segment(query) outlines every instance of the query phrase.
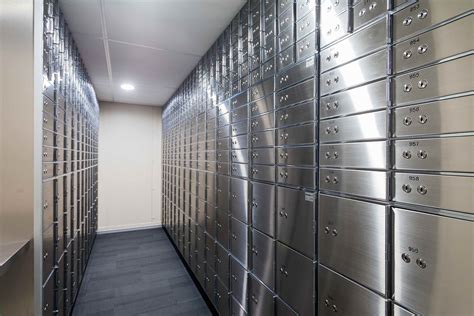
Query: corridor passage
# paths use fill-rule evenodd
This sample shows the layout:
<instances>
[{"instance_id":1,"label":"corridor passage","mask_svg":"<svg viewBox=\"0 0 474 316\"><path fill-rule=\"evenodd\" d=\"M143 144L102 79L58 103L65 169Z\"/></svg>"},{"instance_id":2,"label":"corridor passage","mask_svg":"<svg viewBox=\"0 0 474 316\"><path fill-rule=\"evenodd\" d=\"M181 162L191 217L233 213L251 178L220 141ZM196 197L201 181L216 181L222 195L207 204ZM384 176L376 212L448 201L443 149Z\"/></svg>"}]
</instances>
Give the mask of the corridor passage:
<instances>
[{"instance_id":1,"label":"corridor passage","mask_svg":"<svg viewBox=\"0 0 474 316\"><path fill-rule=\"evenodd\" d=\"M206 304L167 237L163 229L152 229L130 232L98 235L90 259L74 310L73 316L106 315L189 315L198 316L211 314Z\"/></svg>"}]
</instances>

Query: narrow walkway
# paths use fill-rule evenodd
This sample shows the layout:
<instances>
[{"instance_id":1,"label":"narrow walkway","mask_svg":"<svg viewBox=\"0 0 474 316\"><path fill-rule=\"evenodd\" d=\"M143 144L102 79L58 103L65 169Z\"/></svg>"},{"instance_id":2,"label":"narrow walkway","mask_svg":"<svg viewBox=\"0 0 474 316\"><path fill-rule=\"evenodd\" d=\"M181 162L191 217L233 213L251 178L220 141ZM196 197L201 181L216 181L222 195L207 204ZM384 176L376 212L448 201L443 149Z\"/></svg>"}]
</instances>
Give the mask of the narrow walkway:
<instances>
[{"instance_id":1,"label":"narrow walkway","mask_svg":"<svg viewBox=\"0 0 474 316\"><path fill-rule=\"evenodd\" d=\"M74 316L105 315L151 315L155 316L160 315L212 315L167 237L163 229L151 229L139 231L101 235L97 237L73 313Z\"/></svg>"}]
</instances>

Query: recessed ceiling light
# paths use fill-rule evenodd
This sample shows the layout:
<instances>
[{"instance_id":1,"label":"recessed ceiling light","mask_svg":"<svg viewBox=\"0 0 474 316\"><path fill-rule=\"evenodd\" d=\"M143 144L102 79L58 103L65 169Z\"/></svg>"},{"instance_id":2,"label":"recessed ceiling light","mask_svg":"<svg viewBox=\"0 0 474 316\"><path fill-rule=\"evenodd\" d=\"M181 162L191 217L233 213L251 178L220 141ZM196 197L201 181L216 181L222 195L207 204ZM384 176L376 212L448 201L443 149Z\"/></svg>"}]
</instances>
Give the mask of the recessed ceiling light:
<instances>
[{"instance_id":1,"label":"recessed ceiling light","mask_svg":"<svg viewBox=\"0 0 474 316\"><path fill-rule=\"evenodd\" d=\"M123 90L130 91L134 90L136 88L132 85L127 83L125 83L121 85L121 87Z\"/></svg>"}]
</instances>

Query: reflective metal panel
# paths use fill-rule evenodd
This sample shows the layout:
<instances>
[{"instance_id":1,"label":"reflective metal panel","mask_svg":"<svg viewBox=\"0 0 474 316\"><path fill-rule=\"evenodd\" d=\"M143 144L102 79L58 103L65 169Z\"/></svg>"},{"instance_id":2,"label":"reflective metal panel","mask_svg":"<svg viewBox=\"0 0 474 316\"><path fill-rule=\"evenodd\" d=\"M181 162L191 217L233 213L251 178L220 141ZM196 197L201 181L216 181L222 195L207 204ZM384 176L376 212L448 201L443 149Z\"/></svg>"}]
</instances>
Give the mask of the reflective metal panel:
<instances>
[{"instance_id":1,"label":"reflective metal panel","mask_svg":"<svg viewBox=\"0 0 474 316\"><path fill-rule=\"evenodd\" d=\"M272 289L274 288L274 274L275 272L274 267L275 245L275 241L270 237L262 233L257 230L253 229L252 232L252 243L251 247L252 265L252 272L267 286Z\"/></svg>"},{"instance_id":2,"label":"reflective metal panel","mask_svg":"<svg viewBox=\"0 0 474 316\"><path fill-rule=\"evenodd\" d=\"M420 314L429 315L468 315L474 312L472 298L474 291L474 286L472 280L474 273L474 250L470 241L474 240L474 231L472 222L426 214L395 208L394 215L394 300Z\"/></svg>"},{"instance_id":3,"label":"reflective metal panel","mask_svg":"<svg viewBox=\"0 0 474 316\"><path fill-rule=\"evenodd\" d=\"M426 206L442 209L446 209L474 214L474 197L472 193L474 190L474 177L470 176L454 176L429 174L401 173L398 172L394 174L394 201Z\"/></svg>"},{"instance_id":4,"label":"reflective metal panel","mask_svg":"<svg viewBox=\"0 0 474 316\"><path fill-rule=\"evenodd\" d=\"M281 187L277 187L277 209L276 207L277 239L280 241L301 252L311 258L315 258L315 253L316 211L315 206L316 194L312 192L307 192L299 190Z\"/></svg>"},{"instance_id":5,"label":"reflective metal panel","mask_svg":"<svg viewBox=\"0 0 474 316\"><path fill-rule=\"evenodd\" d=\"M252 225L256 228L265 233L271 236L275 236L275 186L273 185L255 182L252 182Z\"/></svg>"},{"instance_id":6,"label":"reflective metal panel","mask_svg":"<svg viewBox=\"0 0 474 316\"><path fill-rule=\"evenodd\" d=\"M315 315L315 264L309 259L295 251L280 243L277 243L276 256L276 269L277 273L276 280L276 293L283 299L300 315L311 316Z\"/></svg>"},{"instance_id":7,"label":"reflective metal panel","mask_svg":"<svg viewBox=\"0 0 474 316\"><path fill-rule=\"evenodd\" d=\"M342 315L387 315L389 308L389 302L382 297L374 293L344 277L331 271L323 266L319 265L318 272L318 292L319 302L318 315L334 315L335 312Z\"/></svg>"},{"instance_id":8,"label":"reflective metal panel","mask_svg":"<svg viewBox=\"0 0 474 316\"><path fill-rule=\"evenodd\" d=\"M378 171L347 170L337 169L332 169L320 168L320 189L330 191L370 198L381 200L388 200L389 195L388 184L388 172Z\"/></svg>"},{"instance_id":9,"label":"reflective metal panel","mask_svg":"<svg viewBox=\"0 0 474 316\"><path fill-rule=\"evenodd\" d=\"M331 119L320 123L320 139L321 143L344 141L367 140L372 140L383 139L387 137L387 133L388 119L386 110L376 112L361 114L354 116Z\"/></svg>"},{"instance_id":10,"label":"reflective metal panel","mask_svg":"<svg viewBox=\"0 0 474 316\"><path fill-rule=\"evenodd\" d=\"M319 237L318 241L319 257L319 262L344 275L384 295L388 293L389 254L390 248L387 246L389 242L389 210L387 206L320 194L319 199Z\"/></svg>"},{"instance_id":11,"label":"reflective metal panel","mask_svg":"<svg viewBox=\"0 0 474 316\"><path fill-rule=\"evenodd\" d=\"M319 151L319 162L320 166L331 167L341 167L367 169L385 169L389 168L389 162L388 158L389 150L389 143L386 141L372 141L370 142L344 143L345 144L321 144Z\"/></svg>"},{"instance_id":12,"label":"reflective metal panel","mask_svg":"<svg viewBox=\"0 0 474 316\"><path fill-rule=\"evenodd\" d=\"M474 131L474 100L474 95L464 97L438 101L405 107L396 108L394 111L394 136L397 137L455 133L470 132Z\"/></svg>"},{"instance_id":13,"label":"reflective metal panel","mask_svg":"<svg viewBox=\"0 0 474 316\"><path fill-rule=\"evenodd\" d=\"M474 90L474 73L473 69L474 61L474 55L456 59L402 75L395 77L393 85L394 93L394 104L399 105L420 102L429 100L445 96L462 93ZM456 77L456 81L451 79Z\"/></svg>"},{"instance_id":14,"label":"reflective metal panel","mask_svg":"<svg viewBox=\"0 0 474 316\"><path fill-rule=\"evenodd\" d=\"M395 155L395 169L407 169L454 172L474 172L474 139L473 135L466 137L435 138L423 139L401 140L394 141Z\"/></svg>"}]
</instances>

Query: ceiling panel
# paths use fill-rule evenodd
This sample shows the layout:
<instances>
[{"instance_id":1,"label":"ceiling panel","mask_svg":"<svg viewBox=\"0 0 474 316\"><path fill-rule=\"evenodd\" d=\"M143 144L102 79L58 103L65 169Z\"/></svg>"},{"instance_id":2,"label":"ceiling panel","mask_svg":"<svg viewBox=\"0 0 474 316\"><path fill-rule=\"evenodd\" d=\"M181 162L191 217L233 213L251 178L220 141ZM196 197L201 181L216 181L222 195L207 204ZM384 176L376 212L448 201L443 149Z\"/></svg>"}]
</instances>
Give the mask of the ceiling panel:
<instances>
[{"instance_id":1,"label":"ceiling panel","mask_svg":"<svg viewBox=\"0 0 474 316\"><path fill-rule=\"evenodd\" d=\"M74 34L74 40L75 40L82 58L87 68L88 72L94 83L99 82L109 82L109 76L108 72L106 55L104 47L104 41L101 39L81 34Z\"/></svg>"},{"instance_id":2,"label":"ceiling panel","mask_svg":"<svg viewBox=\"0 0 474 316\"><path fill-rule=\"evenodd\" d=\"M96 90L99 101L106 101L154 105L163 105L192 70L199 60L225 28L243 5L246 0L59 0L66 19ZM124 83L129 83L135 86L134 91L124 91L119 86Z\"/></svg>"},{"instance_id":3,"label":"ceiling panel","mask_svg":"<svg viewBox=\"0 0 474 316\"><path fill-rule=\"evenodd\" d=\"M116 102L147 105L161 105L165 103L171 96L175 90L174 88L152 87L150 88L141 86L137 86L133 93L130 93L121 89L118 85L114 90L114 96Z\"/></svg>"},{"instance_id":4,"label":"ceiling panel","mask_svg":"<svg viewBox=\"0 0 474 316\"><path fill-rule=\"evenodd\" d=\"M243 4L244 0L174 0L134 1L132 6L129 1L111 0L105 0L105 16L109 39L130 42L173 51L201 55L205 53L215 39L230 22L235 13Z\"/></svg>"},{"instance_id":5,"label":"ceiling panel","mask_svg":"<svg viewBox=\"0 0 474 316\"><path fill-rule=\"evenodd\" d=\"M61 7L71 32L92 35L98 37L102 36L102 33L100 4L99 0L60 0Z\"/></svg>"},{"instance_id":6,"label":"ceiling panel","mask_svg":"<svg viewBox=\"0 0 474 316\"><path fill-rule=\"evenodd\" d=\"M114 83L130 82L137 86L144 85L153 85L174 88L178 87L185 76L194 68L200 57L180 54L160 50L152 49L126 44L113 42L109 42L111 63L112 63L112 72Z\"/></svg>"},{"instance_id":7,"label":"ceiling panel","mask_svg":"<svg viewBox=\"0 0 474 316\"><path fill-rule=\"evenodd\" d=\"M111 85L107 83L98 83L94 82L93 84L98 99L102 101L108 101L112 102L114 101L113 94L113 89Z\"/></svg>"}]
</instances>

